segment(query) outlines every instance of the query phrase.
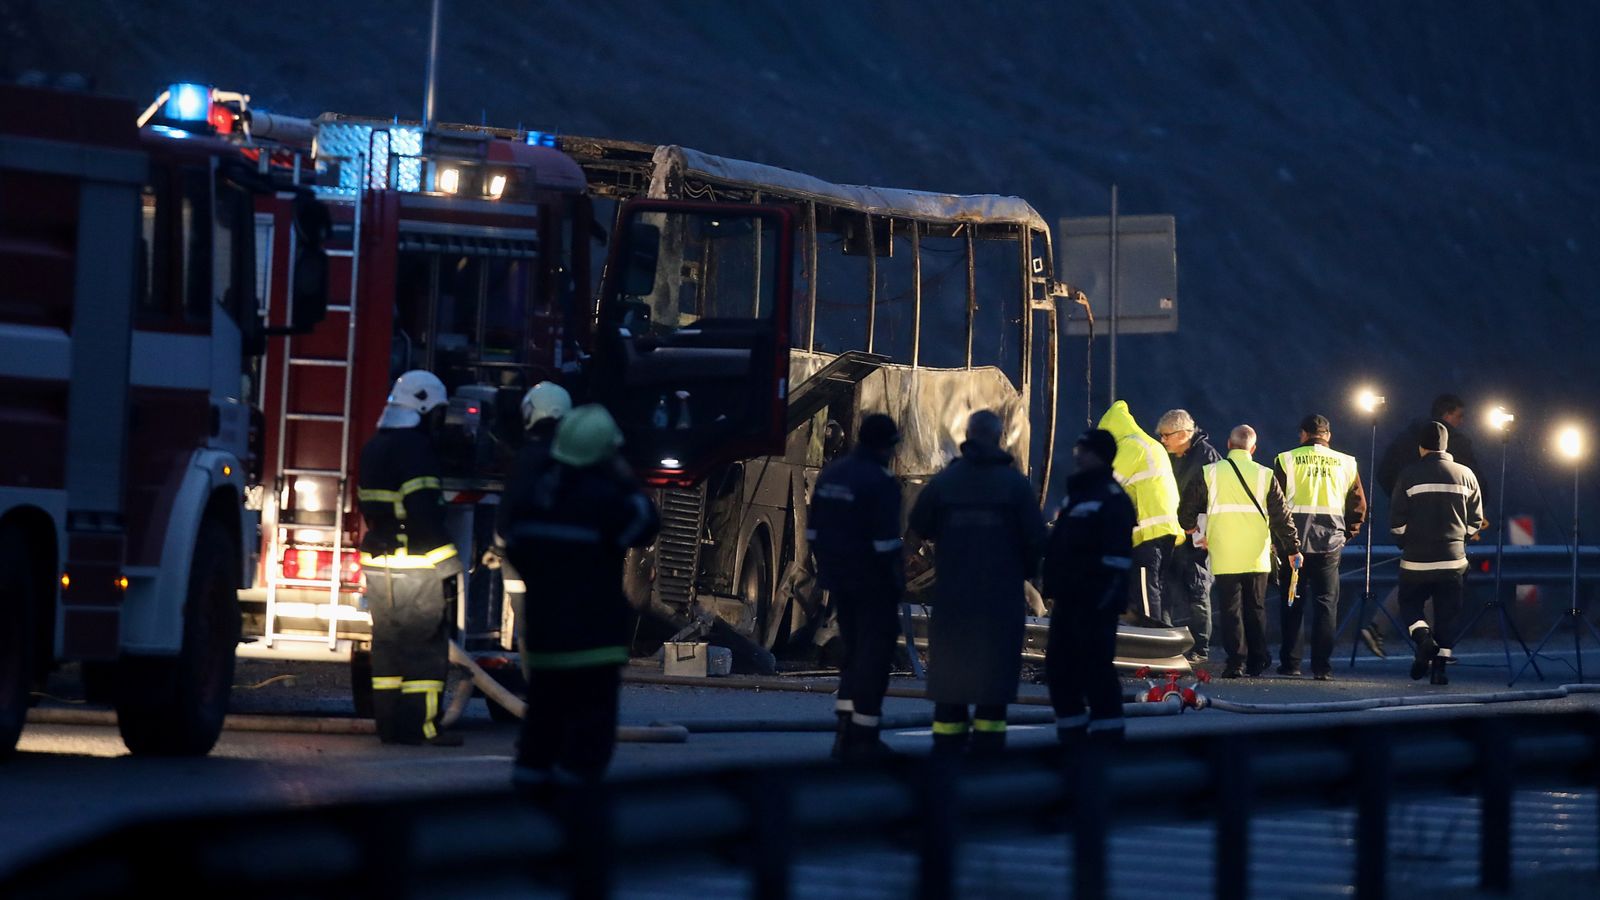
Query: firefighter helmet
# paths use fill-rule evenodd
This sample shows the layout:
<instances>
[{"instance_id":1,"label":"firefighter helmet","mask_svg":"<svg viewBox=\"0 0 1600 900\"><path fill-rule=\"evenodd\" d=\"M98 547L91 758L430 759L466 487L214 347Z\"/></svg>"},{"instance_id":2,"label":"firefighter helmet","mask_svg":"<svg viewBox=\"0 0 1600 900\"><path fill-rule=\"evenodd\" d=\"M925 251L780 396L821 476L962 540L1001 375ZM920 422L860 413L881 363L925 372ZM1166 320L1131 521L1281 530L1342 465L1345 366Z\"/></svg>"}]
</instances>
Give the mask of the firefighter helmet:
<instances>
[{"instance_id":1,"label":"firefighter helmet","mask_svg":"<svg viewBox=\"0 0 1600 900\"><path fill-rule=\"evenodd\" d=\"M561 419L572 410L572 401L569 392L561 386L549 381L543 381L530 388L521 400L521 411L525 427L531 429L539 422L548 419Z\"/></svg>"},{"instance_id":2,"label":"firefighter helmet","mask_svg":"<svg viewBox=\"0 0 1600 900\"><path fill-rule=\"evenodd\" d=\"M574 409L562 419L551 447L551 457L561 463L576 467L591 466L611 459L623 443L623 436L614 419L604 407L597 404L587 404Z\"/></svg>"},{"instance_id":3,"label":"firefighter helmet","mask_svg":"<svg viewBox=\"0 0 1600 900\"><path fill-rule=\"evenodd\" d=\"M425 370L412 370L404 373L397 379L388 396L386 404L378 424L380 428L399 428L414 427L420 423L423 415L448 402L448 395L444 384L437 376Z\"/></svg>"}]
</instances>

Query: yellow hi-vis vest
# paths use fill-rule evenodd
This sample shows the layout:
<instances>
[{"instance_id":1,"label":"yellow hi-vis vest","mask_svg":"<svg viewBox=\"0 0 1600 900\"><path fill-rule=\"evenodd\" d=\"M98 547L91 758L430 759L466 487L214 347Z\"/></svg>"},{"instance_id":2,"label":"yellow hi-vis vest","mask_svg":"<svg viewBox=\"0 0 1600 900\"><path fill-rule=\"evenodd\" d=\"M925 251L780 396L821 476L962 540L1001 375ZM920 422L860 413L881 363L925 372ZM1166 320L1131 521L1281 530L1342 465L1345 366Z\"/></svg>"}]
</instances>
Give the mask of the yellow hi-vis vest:
<instances>
[{"instance_id":1,"label":"yellow hi-vis vest","mask_svg":"<svg viewBox=\"0 0 1600 900\"><path fill-rule=\"evenodd\" d=\"M1182 543L1183 533L1177 518L1179 496L1169 457L1165 450L1152 439L1139 432L1118 439L1118 450L1113 466L1114 474L1128 494L1134 506L1137 518L1132 540L1135 546L1165 535L1175 535Z\"/></svg>"},{"instance_id":2,"label":"yellow hi-vis vest","mask_svg":"<svg viewBox=\"0 0 1600 900\"><path fill-rule=\"evenodd\" d=\"M1277 461L1286 478L1286 502L1291 513L1298 516L1329 517L1332 521L1325 524L1342 531L1345 526L1345 500L1357 475L1358 462L1354 457L1318 444L1310 444L1278 454Z\"/></svg>"},{"instance_id":3,"label":"yellow hi-vis vest","mask_svg":"<svg viewBox=\"0 0 1600 900\"><path fill-rule=\"evenodd\" d=\"M1203 470L1208 499L1205 531L1212 573L1218 575L1265 573L1271 570L1271 546L1270 531L1264 512L1273 475L1270 468L1255 463L1244 449L1229 450L1226 460L1206 465ZM1256 498L1254 503L1229 464L1229 459L1234 463Z\"/></svg>"}]
</instances>

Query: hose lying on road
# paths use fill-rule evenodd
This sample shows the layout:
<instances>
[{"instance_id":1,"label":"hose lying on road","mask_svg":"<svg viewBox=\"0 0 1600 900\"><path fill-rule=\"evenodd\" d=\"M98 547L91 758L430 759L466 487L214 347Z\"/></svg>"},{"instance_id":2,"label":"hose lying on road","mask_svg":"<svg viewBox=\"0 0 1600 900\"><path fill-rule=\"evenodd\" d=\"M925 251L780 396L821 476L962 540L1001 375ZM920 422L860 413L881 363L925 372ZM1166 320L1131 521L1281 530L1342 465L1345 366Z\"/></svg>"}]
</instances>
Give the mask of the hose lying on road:
<instances>
[{"instance_id":1,"label":"hose lying on road","mask_svg":"<svg viewBox=\"0 0 1600 900\"><path fill-rule=\"evenodd\" d=\"M790 692L830 695L836 692L838 681L837 676L811 680L795 680L793 676L731 676L705 677L666 675L658 672L644 671L637 667L623 669L623 683L739 690ZM887 697L915 699L927 699L926 689L919 687L891 685L886 693ZM1043 695L1021 695L1011 705L1030 706L1050 706L1049 698ZM1125 690L1123 697L1124 701L1133 700L1141 693Z\"/></svg>"},{"instance_id":2,"label":"hose lying on road","mask_svg":"<svg viewBox=\"0 0 1600 900\"><path fill-rule=\"evenodd\" d=\"M1467 694L1425 694L1338 701L1292 703L1243 703L1202 695L1198 705L1200 709L1210 708L1228 712L1258 714L1284 714L1354 712L1382 708L1417 706L1466 705L1558 699L1581 693L1600 693L1600 684L1568 684L1545 689Z\"/></svg>"},{"instance_id":3,"label":"hose lying on road","mask_svg":"<svg viewBox=\"0 0 1600 900\"><path fill-rule=\"evenodd\" d=\"M520 719L526 717L526 703L492 677L468 654L452 641L449 645L449 657L451 662L468 670L471 675L471 685L484 693L487 699L496 703ZM461 685L458 689L457 697L462 698L458 703L454 698L440 724L447 728L454 724L464 710L466 699L470 699L471 689L466 685Z\"/></svg>"},{"instance_id":4,"label":"hose lying on road","mask_svg":"<svg viewBox=\"0 0 1600 900\"><path fill-rule=\"evenodd\" d=\"M225 717L224 729L230 731L347 735L375 735L375 721L367 718L278 715L236 714ZM46 707L30 709L27 716L28 724L116 727L116 715L113 711L100 709L63 709ZM617 741L628 743L683 743L688 739L689 730L676 726L618 726Z\"/></svg>"},{"instance_id":5,"label":"hose lying on road","mask_svg":"<svg viewBox=\"0 0 1600 900\"><path fill-rule=\"evenodd\" d=\"M679 719L673 722L655 722L655 727L683 727L688 733L831 732L838 726L835 717L804 717L756 719L727 719L723 718ZM1175 715L1183 711L1182 697L1173 695L1160 702L1124 704L1124 717L1138 717ZM887 731L932 727L932 712L885 714L880 717L880 728ZM1053 725L1056 719L1052 710L1023 709L1008 712L1007 723L1013 725Z\"/></svg>"}]
</instances>

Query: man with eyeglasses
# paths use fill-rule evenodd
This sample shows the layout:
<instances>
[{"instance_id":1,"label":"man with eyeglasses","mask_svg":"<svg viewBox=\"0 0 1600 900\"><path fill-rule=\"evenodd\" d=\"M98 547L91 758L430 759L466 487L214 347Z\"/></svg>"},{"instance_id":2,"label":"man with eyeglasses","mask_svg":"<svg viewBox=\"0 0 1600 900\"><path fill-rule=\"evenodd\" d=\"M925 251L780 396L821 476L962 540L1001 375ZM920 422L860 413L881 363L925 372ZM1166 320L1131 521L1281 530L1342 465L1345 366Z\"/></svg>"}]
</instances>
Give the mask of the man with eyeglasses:
<instances>
[{"instance_id":1,"label":"man with eyeglasses","mask_svg":"<svg viewBox=\"0 0 1600 900\"><path fill-rule=\"evenodd\" d=\"M1184 657L1192 664L1202 664L1208 660L1211 631L1211 591L1213 580L1206 551L1187 541L1175 547L1169 559L1164 585L1163 607L1174 619L1174 624L1187 624L1195 643ZM1171 409L1157 423L1157 436L1168 453L1180 497L1184 495L1194 481L1202 476L1204 467L1220 460L1221 456L1204 431L1199 429L1190 413L1183 409ZM1178 613L1186 614L1186 620L1178 620Z\"/></svg>"}]
</instances>

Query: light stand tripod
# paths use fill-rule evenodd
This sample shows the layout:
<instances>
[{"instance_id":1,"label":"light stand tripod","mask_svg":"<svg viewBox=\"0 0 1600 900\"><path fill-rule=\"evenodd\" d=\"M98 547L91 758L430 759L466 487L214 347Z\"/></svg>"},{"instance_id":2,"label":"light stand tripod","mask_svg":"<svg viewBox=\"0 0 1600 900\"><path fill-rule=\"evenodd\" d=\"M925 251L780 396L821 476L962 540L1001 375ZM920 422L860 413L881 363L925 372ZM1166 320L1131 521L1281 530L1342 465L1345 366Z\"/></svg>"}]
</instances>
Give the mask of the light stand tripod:
<instances>
[{"instance_id":1,"label":"light stand tripod","mask_svg":"<svg viewBox=\"0 0 1600 900\"><path fill-rule=\"evenodd\" d=\"M1575 435L1569 442L1565 433L1561 442L1563 450L1574 462L1571 597L1570 607L1552 626L1525 663L1509 683L1513 686L1564 624L1572 627L1579 684L1584 682L1582 648L1582 635L1586 629L1596 643L1600 645L1600 634L1594 625L1586 619L1580 606L1579 589L1579 471L1576 461L1580 446Z\"/></svg>"},{"instance_id":2,"label":"light stand tripod","mask_svg":"<svg viewBox=\"0 0 1600 900\"><path fill-rule=\"evenodd\" d=\"M1369 499L1366 527L1366 538L1364 572L1364 587L1355 609L1348 615L1335 634L1336 641L1354 622L1356 635L1352 645L1349 667L1354 667L1358 650L1362 643L1360 631L1366 621L1368 607L1373 606L1372 587L1372 558L1374 526L1371 516L1372 505ZM1377 407L1383 405L1383 398L1364 395L1357 403L1372 415L1369 457L1369 490L1376 482ZM1406 631L1389 611L1378 603L1375 608L1383 614L1400 634L1405 635Z\"/></svg>"},{"instance_id":3,"label":"light stand tripod","mask_svg":"<svg viewBox=\"0 0 1600 900\"><path fill-rule=\"evenodd\" d=\"M1512 659L1509 647L1508 634L1516 639L1539 680L1543 680L1542 672L1505 607L1502 590L1503 574L1504 543L1506 530L1505 499L1507 487L1507 465L1509 432L1505 427L1510 415L1498 410L1505 418L1500 420L1502 451L1497 518L1498 527L1495 564L1495 581L1493 596L1478 609L1459 631L1456 638L1456 646L1468 636L1484 615L1492 609L1496 612L1508 676L1512 675Z\"/></svg>"}]
</instances>

